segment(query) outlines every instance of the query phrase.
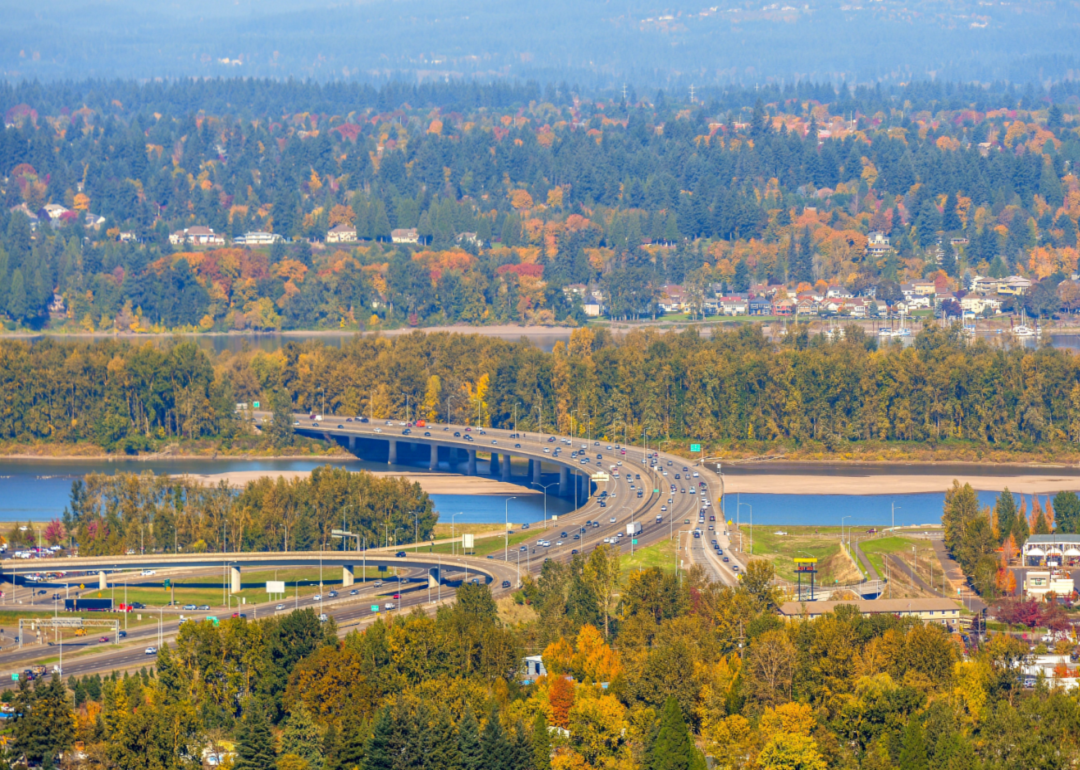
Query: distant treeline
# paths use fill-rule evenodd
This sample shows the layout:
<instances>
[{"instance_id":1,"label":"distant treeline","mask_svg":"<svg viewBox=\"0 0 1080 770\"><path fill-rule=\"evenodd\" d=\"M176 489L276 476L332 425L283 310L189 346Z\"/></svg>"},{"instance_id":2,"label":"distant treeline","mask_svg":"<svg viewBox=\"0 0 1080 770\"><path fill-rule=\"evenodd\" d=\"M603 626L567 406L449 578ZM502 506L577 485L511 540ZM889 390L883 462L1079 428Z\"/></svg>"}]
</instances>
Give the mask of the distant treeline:
<instances>
[{"instance_id":1,"label":"distant treeline","mask_svg":"<svg viewBox=\"0 0 1080 770\"><path fill-rule=\"evenodd\" d=\"M278 413L261 440L285 446L292 440L289 410L403 418L408 413L434 420L625 437L631 441L692 438L711 446L786 445L841 451L868 442L911 442L920 446L955 441L977 448L1012 450L1068 446L1080 441L1080 361L1072 352L1055 349L1003 349L969 341L959 329L927 328L908 347L884 346L855 328L835 343L796 327L779 346L766 340L757 326L701 337L696 333L634 332L616 340L607 333L582 328L548 354L524 342L511 342L478 335L416 334L392 338L359 337L338 348L315 343L289 344L279 351L208 354L189 342L160 346L111 341L94 343L0 342L0 440L23 443L48 442L96 443L115 451L135 451L173 441L211 439L227 443L253 439L234 411L235 403L260 401Z\"/></svg>"}]
</instances>

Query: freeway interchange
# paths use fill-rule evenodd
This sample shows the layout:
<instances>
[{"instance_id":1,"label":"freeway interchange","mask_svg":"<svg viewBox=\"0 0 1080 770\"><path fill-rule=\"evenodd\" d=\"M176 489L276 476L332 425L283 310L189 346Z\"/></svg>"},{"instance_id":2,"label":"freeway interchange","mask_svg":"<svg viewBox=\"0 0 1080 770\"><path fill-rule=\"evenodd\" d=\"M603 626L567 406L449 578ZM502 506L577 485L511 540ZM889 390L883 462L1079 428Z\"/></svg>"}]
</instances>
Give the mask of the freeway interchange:
<instances>
[{"instance_id":1,"label":"freeway interchange","mask_svg":"<svg viewBox=\"0 0 1080 770\"><path fill-rule=\"evenodd\" d=\"M344 583L337 597L314 601L309 597L244 605L235 609L251 619L308 607L335 619L341 633L364 627L382 614L432 608L453 599L457 586L467 580L488 582L496 596L510 593L524 574L538 574L547 559L568 560L576 553L586 554L605 543L625 554L667 539L678 539L677 568L692 562L702 564L712 580L734 585L741 565L732 554L720 505L723 479L714 471L678 456L602 440L453 425L415 427L391 421L365 422L344 417L295 415L294 431L357 447L357 442L388 442L388 461L395 462L398 444L428 445L432 470L448 464L450 470L474 475L486 466L489 474L535 489L556 472L560 490L578 498L574 512L531 526L528 540L503 549L484 558L407 552L412 545L372 548L364 552L332 552L169 554L35 560L22 566L6 561L2 568L8 581L21 573L59 571L111 575L117 588L145 568L186 574L202 570L221 575L223 570L285 566L342 567L344 578L351 578L351 567L382 566L398 571L398 581ZM68 655L77 650L81 656L64 660L63 675L79 675L140 667L154 662L144 648L160 645L176 635L184 612L175 607L141 610L155 622L129 631L123 648L85 656L99 643L93 633L74 644L64 642ZM18 670L36 660L58 658L58 646L29 645L20 650L0 650L0 669ZM510 457L530 462L528 474L515 476ZM725 563L708 542L714 539L731 562ZM627 524L641 525L636 538L627 535ZM393 610L386 610L387 598L396 594ZM478 454L498 454L485 464ZM406 550L404 559L393 553ZM221 617L233 615L232 606ZM700 527L700 539L691 533ZM48 591L64 590L55 584Z\"/></svg>"}]
</instances>

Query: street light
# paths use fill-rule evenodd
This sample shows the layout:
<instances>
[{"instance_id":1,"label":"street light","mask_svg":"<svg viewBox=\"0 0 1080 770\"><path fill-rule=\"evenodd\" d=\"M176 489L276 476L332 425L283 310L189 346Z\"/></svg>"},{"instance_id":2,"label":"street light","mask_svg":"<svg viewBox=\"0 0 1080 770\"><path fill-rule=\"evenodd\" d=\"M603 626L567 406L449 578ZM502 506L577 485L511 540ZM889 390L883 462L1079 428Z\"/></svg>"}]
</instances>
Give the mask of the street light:
<instances>
[{"instance_id":1,"label":"street light","mask_svg":"<svg viewBox=\"0 0 1080 770\"><path fill-rule=\"evenodd\" d=\"M895 510L899 507L895 505L895 501L891 504L892 514L892 524L890 534L894 534L895 528Z\"/></svg>"},{"instance_id":2,"label":"street light","mask_svg":"<svg viewBox=\"0 0 1080 770\"><path fill-rule=\"evenodd\" d=\"M414 539L414 553L418 553L418 517L420 512L413 511L415 528Z\"/></svg>"},{"instance_id":3,"label":"street light","mask_svg":"<svg viewBox=\"0 0 1080 770\"><path fill-rule=\"evenodd\" d=\"M752 505L748 503L743 503L739 502L738 505L740 509L742 505L746 505L750 510L750 525L751 529L750 538L750 551L751 557L753 554L753 516Z\"/></svg>"},{"instance_id":4,"label":"street light","mask_svg":"<svg viewBox=\"0 0 1080 770\"><path fill-rule=\"evenodd\" d=\"M452 548L452 554L456 556L455 524L455 520L457 515L462 515L464 512L459 512L452 515L452 538L451 542Z\"/></svg>"},{"instance_id":5,"label":"street light","mask_svg":"<svg viewBox=\"0 0 1080 770\"><path fill-rule=\"evenodd\" d=\"M544 485L537 482L532 482L532 485L540 487L544 490L544 528L546 531L547 523L547 489L551 486L555 486L560 482L553 482L550 484Z\"/></svg>"},{"instance_id":6,"label":"street light","mask_svg":"<svg viewBox=\"0 0 1080 770\"><path fill-rule=\"evenodd\" d=\"M847 518L851 518L853 516L850 515L842 517L842 521L841 542L843 546L844 540L844 522L845 522Z\"/></svg>"},{"instance_id":7,"label":"street light","mask_svg":"<svg viewBox=\"0 0 1080 770\"><path fill-rule=\"evenodd\" d=\"M504 512L505 524L504 535L505 539L504 548L504 562L508 564L508 542L509 536L508 513L508 504L510 500L516 499L516 495L515 497L510 497L505 500Z\"/></svg>"},{"instance_id":8,"label":"street light","mask_svg":"<svg viewBox=\"0 0 1080 770\"><path fill-rule=\"evenodd\" d=\"M406 421L409 422L410 420L409 402L411 395L407 393L402 392L401 395L405 396L406 400Z\"/></svg>"}]
</instances>

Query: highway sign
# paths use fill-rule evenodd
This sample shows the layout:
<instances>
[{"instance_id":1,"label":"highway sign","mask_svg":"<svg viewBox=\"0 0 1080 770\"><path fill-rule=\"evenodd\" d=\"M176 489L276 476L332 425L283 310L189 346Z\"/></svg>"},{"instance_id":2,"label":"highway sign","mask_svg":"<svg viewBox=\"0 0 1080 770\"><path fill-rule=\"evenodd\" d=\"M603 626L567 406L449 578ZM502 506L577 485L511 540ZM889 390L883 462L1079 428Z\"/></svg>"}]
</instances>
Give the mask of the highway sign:
<instances>
[{"instance_id":1,"label":"highway sign","mask_svg":"<svg viewBox=\"0 0 1080 770\"><path fill-rule=\"evenodd\" d=\"M260 407L260 402L258 401L254 401L253 404L253 408L255 409L259 409Z\"/></svg>"},{"instance_id":2,"label":"highway sign","mask_svg":"<svg viewBox=\"0 0 1080 770\"><path fill-rule=\"evenodd\" d=\"M638 544L638 540L635 538L636 539L632 539L632 545L636 545Z\"/></svg>"},{"instance_id":3,"label":"highway sign","mask_svg":"<svg viewBox=\"0 0 1080 770\"><path fill-rule=\"evenodd\" d=\"M285 585L285 581L266 581L266 594L283 594L286 592Z\"/></svg>"},{"instance_id":4,"label":"highway sign","mask_svg":"<svg viewBox=\"0 0 1080 770\"><path fill-rule=\"evenodd\" d=\"M370 606L370 611L374 613L375 612L379 612L380 609L378 604L374 604Z\"/></svg>"},{"instance_id":5,"label":"highway sign","mask_svg":"<svg viewBox=\"0 0 1080 770\"><path fill-rule=\"evenodd\" d=\"M690 447L690 451L695 452L700 452L701 450L701 445L699 444L691 444Z\"/></svg>"},{"instance_id":6,"label":"highway sign","mask_svg":"<svg viewBox=\"0 0 1080 770\"><path fill-rule=\"evenodd\" d=\"M475 538L474 534L467 533L462 535L462 544L464 549L473 549L475 546Z\"/></svg>"}]
</instances>

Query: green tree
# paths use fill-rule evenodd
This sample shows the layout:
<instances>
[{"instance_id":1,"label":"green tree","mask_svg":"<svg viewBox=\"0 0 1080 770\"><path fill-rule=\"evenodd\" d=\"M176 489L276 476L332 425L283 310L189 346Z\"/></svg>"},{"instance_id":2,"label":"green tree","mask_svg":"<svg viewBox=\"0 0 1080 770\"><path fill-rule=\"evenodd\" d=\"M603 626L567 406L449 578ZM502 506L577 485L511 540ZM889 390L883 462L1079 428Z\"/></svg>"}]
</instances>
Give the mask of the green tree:
<instances>
[{"instance_id":1,"label":"green tree","mask_svg":"<svg viewBox=\"0 0 1080 770\"><path fill-rule=\"evenodd\" d=\"M1061 491L1053 498L1053 506L1055 521L1055 527L1058 532L1074 534L1080 532L1080 499L1074 491Z\"/></svg>"},{"instance_id":2,"label":"green tree","mask_svg":"<svg viewBox=\"0 0 1080 770\"><path fill-rule=\"evenodd\" d=\"M25 754L31 762L41 762L47 758L55 758L71 746L75 736L74 718L64 685L58 676L54 675L48 683L43 685L40 679L32 692L20 686L15 722L13 728L15 751Z\"/></svg>"},{"instance_id":3,"label":"green tree","mask_svg":"<svg viewBox=\"0 0 1080 770\"><path fill-rule=\"evenodd\" d=\"M371 734L366 746L363 766L364 770L392 770L396 767L392 750L395 732L391 710L388 706L383 706L376 716Z\"/></svg>"},{"instance_id":4,"label":"green tree","mask_svg":"<svg viewBox=\"0 0 1080 770\"><path fill-rule=\"evenodd\" d=\"M484 762L484 751L481 741L479 726L471 707L467 707L464 717L460 721L458 727L459 744L462 770L486 770Z\"/></svg>"},{"instance_id":5,"label":"green tree","mask_svg":"<svg viewBox=\"0 0 1080 770\"><path fill-rule=\"evenodd\" d=\"M665 702L660 718L659 726L648 750L649 760L649 770L690 770L694 766L696 750L693 743L679 703L673 696L669 696Z\"/></svg>"},{"instance_id":6,"label":"green tree","mask_svg":"<svg viewBox=\"0 0 1080 770\"><path fill-rule=\"evenodd\" d=\"M995 516L997 524L999 542L1004 542L1013 531L1016 523L1017 511L1015 498L1006 487L998 498L995 504ZM1057 506L1057 502L1055 498L1055 511Z\"/></svg>"},{"instance_id":7,"label":"green tree","mask_svg":"<svg viewBox=\"0 0 1080 770\"><path fill-rule=\"evenodd\" d=\"M22 269L15 269L8 292L7 310L10 315L17 320L24 320L28 314L29 302Z\"/></svg>"},{"instance_id":8,"label":"green tree","mask_svg":"<svg viewBox=\"0 0 1080 770\"><path fill-rule=\"evenodd\" d=\"M929 770L930 766L927 746L922 726L920 720L916 718L912 718L903 732L902 745L899 761L899 770Z\"/></svg>"},{"instance_id":9,"label":"green tree","mask_svg":"<svg viewBox=\"0 0 1080 770\"><path fill-rule=\"evenodd\" d=\"M311 715L306 706L301 701L291 712L285 724L281 738L280 751L281 755L293 755L304 761L311 770L322 770L324 759L322 751L322 734Z\"/></svg>"},{"instance_id":10,"label":"green tree","mask_svg":"<svg viewBox=\"0 0 1080 770\"><path fill-rule=\"evenodd\" d=\"M281 388L276 388L270 398L270 405L272 412L272 419L267 431L272 444L277 448L284 448L293 444L295 440L295 434L293 430L292 402L288 392Z\"/></svg>"},{"instance_id":11,"label":"green tree","mask_svg":"<svg viewBox=\"0 0 1080 770\"><path fill-rule=\"evenodd\" d=\"M261 704L249 704L242 722L239 739L237 743L235 770L276 770L276 757L273 746L273 740L267 715Z\"/></svg>"},{"instance_id":12,"label":"green tree","mask_svg":"<svg viewBox=\"0 0 1080 770\"><path fill-rule=\"evenodd\" d=\"M551 739L547 721L543 711L538 710L532 726L532 752L533 770L551 770Z\"/></svg>"}]
</instances>

